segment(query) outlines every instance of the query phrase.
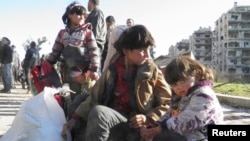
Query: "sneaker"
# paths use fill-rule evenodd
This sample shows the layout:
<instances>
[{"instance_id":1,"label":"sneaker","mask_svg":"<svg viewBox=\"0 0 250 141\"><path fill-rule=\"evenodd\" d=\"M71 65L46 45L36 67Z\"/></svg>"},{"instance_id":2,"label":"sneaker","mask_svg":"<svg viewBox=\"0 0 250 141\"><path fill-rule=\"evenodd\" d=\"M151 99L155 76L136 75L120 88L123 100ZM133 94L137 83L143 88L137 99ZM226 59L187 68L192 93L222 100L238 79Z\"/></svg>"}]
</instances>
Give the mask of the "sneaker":
<instances>
[{"instance_id":1,"label":"sneaker","mask_svg":"<svg viewBox=\"0 0 250 141\"><path fill-rule=\"evenodd\" d=\"M21 82L22 88L23 89L25 89L25 82Z\"/></svg>"},{"instance_id":2,"label":"sneaker","mask_svg":"<svg viewBox=\"0 0 250 141\"><path fill-rule=\"evenodd\" d=\"M31 93L30 89L27 89L27 94L31 94Z\"/></svg>"}]
</instances>

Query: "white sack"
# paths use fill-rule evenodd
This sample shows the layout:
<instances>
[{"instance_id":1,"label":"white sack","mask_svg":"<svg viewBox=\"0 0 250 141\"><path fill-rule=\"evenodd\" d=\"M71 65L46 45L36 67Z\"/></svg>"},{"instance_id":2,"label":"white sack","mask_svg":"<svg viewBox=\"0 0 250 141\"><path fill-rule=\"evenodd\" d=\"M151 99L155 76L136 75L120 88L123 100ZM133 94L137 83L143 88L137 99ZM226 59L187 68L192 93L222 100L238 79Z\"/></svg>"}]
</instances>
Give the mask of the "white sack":
<instances>
[{"instance_id":1,"label":"white sack","mask_svg":"<svg viewBox=\"0 0 250 141\"><path fill-rule=\"evenodd\" d=\"M45 87L44 91L28 100L24 101L13 122L11 127L3 136L0 140L1 141L63 141L61 134L62 129L64 124L66 123L66 119L63 110L57 102L55 98L54 99L54 94L59 92L60 88L57 89L53 88Z\"/></svg>"}]
</instances>

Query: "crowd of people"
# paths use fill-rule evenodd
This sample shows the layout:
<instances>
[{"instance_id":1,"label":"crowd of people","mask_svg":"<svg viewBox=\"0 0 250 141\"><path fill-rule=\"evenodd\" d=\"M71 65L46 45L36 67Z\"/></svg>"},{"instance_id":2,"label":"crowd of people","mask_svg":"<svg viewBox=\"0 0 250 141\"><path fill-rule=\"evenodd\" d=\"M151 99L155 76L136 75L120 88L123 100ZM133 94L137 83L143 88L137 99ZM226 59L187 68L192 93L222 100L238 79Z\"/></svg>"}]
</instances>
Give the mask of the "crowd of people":
<instances>
[{"instance_id":1,"label":"crowd of people","mask_svg":"<svg viewBox=\"0 0 250 141\"><path fill-rule=\"evenodd\" d=\"M11 90L16 88L17 85L21 84L23 89L27 89L27 93L30 93L30 79L29 74L32 67L37 65L41 63L41 59L43 59L42 57L40 58L39 50L37 49L35 41L31 41L26 51L25 58L21 60L18 52L17 51L16 46L11 44L11 40L7 37L2 37L0 45L0 71L1 81L3 84L3 88L0 92L3 93L11 93Z\"/></svg>"},{"instance_id":2,"label":"crowd of people","mask_svg":"<svg viewBox=\"0 0 250 141\"><path fill-rule=\"evenodd\" d=\"M223 113L219 102L213 90L213 74L211 70L199 62L187 56L180 55L172 58L169 64L166 64L166 68L162 70L155 63L150 55L150 51L155 45L155 41L153 36L145 25L135 24L133 18L128 18L125 25L116 25L115 17L110 15L105 18L103 13L99 6L99 0L89 0L87 10L81 3L74 1L67 6L62 16L62 20L66 27L59 31L54 43L52 50L46 58L41 58L37 50L35 41L30 43L30 47L26 52L25 58L22 65L19 61L17 65L13 65L13 69L23 67L25 75L29 76L30 69L37 64L46 62L52 65L60 63L60 69L59 73L64 84L69 84L70 89L76 93L71 93L71 105L69 105L67 116L67 121L62 130L62 137L66 138L67 132L70 132L74 141L88 140L89 141L104 141L108 140L131 141L161 141L165 140L172 141L207 141L207 126L214 124L223 124ZM10 73L12 62L17 62L13 59L14 50L10 46L10 40L5 37L1 39L4 55L0 54L1 63L2 65L4 88L1 92L7 92L11 89L12 75L17 81L17 77ZM30 84L30 78L27 76L26 80L28 91Z\"/></svg>"}]
</instances>

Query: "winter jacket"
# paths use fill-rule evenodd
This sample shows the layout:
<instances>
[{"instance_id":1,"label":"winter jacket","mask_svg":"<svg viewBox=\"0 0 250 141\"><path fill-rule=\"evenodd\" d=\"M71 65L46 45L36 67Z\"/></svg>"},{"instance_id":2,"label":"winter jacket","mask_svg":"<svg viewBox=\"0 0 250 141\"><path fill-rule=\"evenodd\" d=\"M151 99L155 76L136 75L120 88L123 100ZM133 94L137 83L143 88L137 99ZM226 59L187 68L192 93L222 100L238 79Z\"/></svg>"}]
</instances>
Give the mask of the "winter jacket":
<instances>
[{"instance_id":1,"label":"winter jacket","mask_svg":"<svg viewBox=\"0 0 250 141\"><path fill-rule=\"evenodd\" d=\"M222 124L224 119L223 115L223 111L221 106L217 98L215 93L212 88L212 83L209 81L200 81L197 85L190 88L187 95L182 97L178 96L173 93L171 101L171 106L169 110L160 120L162 123L163 127L168 128L166 129L171 131L176 132L186 137L188 141L196 141L204 139L207 139L207 125L212 124ZM171 116L172 110L178 110L179 114L175 116Z\"/></svg>"},{"instance_id":2,"label":"winter jacket","mask_svg":"<svg viewBox=\"0 0 250 141\"><path fill-rule=\"evenodd\" d=\"M13 49L8 45L4 45L2 48L2 54L0 60L1 62L0 63L4 64L8 64L12 62L13 60L12 56L13 54Z\"/></svg>"},{"instance_id":3,"label":"winter jacket","mask_svg":"<svg viewBox=\"0 0 250 141\"><path fill-rule=\"evenodd\" d=\"M85 24L73 30L70 29L66 27L65 29L60 30L58 34L52 49L52 51L49 55L47 60L52 64L54 64L60 59L61 55L64 61L65 61L65 65L70 68L76 68L84 66L88 66L88 70L96 71L100 64L100 57L99 59L100 54L98 51L98 49L95 38L92 32L89 28L90 24Z\"/></svg>"},{"instance_id":4,"label":"winter jacket","mask_svg":"<svg viewBox=\"0 0 250 141\"><path fill-rule=\"evenodd\" d=\"M85 23L91 23L92 27L92 30L96 39L97 44L99 44L103 46L104 46L104 45L106 41L106 37L107 31L105 18L103 13L99 8L95 8L95 9L90 12L92 13L90 13L85 21ZM103 48L102 49L103 51Z\"/></svg>"},{"instance_id":5,"label":"winter jacket","mask_svg":"<svg viewBox=\"0 0 250 141\"><path fill-rule=\"evenodd\" d=\"M158 68L156 64L151 59L149 62L142 65L137 68L137 73L134 79L134 91L133 93L134 97L133 101L136 106L134 110L139 114L144 114L152 119L156 121L168 110L171 97L171 93L170 89L165 80L162 73ZM116 84L116 73L118 73L115 68L112 62L108 69L105 70L99 79L91 90L90 96L83 102L81 104L76 110L76 114L86 120L88 113L93 106L98 105L104 105L109 106L113 99L114 95L114 91ZM118 58L119 54L115 54L114 58Z\"/></svg>"},{"instance_id":6,"label":"winter jacket","mask_svg":"<svg viewBox=\"0 0 250 141\"><path fill-rule=\"evenodd\" d=\"M30 47L26 52L23 65L23 68L32 68L34 66L38 65L40 62L40 57L39 52L37 48L34 48Z\"/></svg>"}]
</instances>

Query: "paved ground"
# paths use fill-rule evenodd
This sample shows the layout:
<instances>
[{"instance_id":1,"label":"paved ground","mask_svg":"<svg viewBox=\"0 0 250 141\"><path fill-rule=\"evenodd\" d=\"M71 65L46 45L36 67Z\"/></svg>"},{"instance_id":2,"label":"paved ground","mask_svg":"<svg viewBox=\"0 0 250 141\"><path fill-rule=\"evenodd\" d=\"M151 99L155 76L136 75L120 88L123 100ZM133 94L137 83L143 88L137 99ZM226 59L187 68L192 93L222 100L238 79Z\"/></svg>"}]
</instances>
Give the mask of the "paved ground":
<instances>
[{"instance_id":1,"label":"paved ground","mask_svg":"<svg viewBox=\"0 0 250 141\"><path fill-rule=\"evenodd\" d=\"M27 94L27 90L23 89L22 89L20 85L17 85L17 88L12 90L12 91L10 94L0 93L0 136L4 134L11 126L11 124L13 120L14 119L16 114L20 108L23 101L28 99L33 96L31 94ZM3 87L2 83L1 85L0 83L0 89L4 88Z\"/></svg>"},{"instance_id":2,"label":"paved ground","mask_svg":"<svg viewBox=\"0 0 250 141\"><path fill-rule=\"evenodd\" d=\"M27 94L27 90L22 89L21 86L18 85L16 89L13 89L12 93L10 94L8 94L0 93L0 138L11 126L12 122L15 117L16 114L20 108L21 105L23 101L28 99L33 96L31 94ZM229 105L223 104L222 104L224 111L225 116L225 120L226 124L250 124L250 109L239 108L235 108ZM3 86L0 83L0 88L1 90Z\"/></svg>"}]
</instances>

